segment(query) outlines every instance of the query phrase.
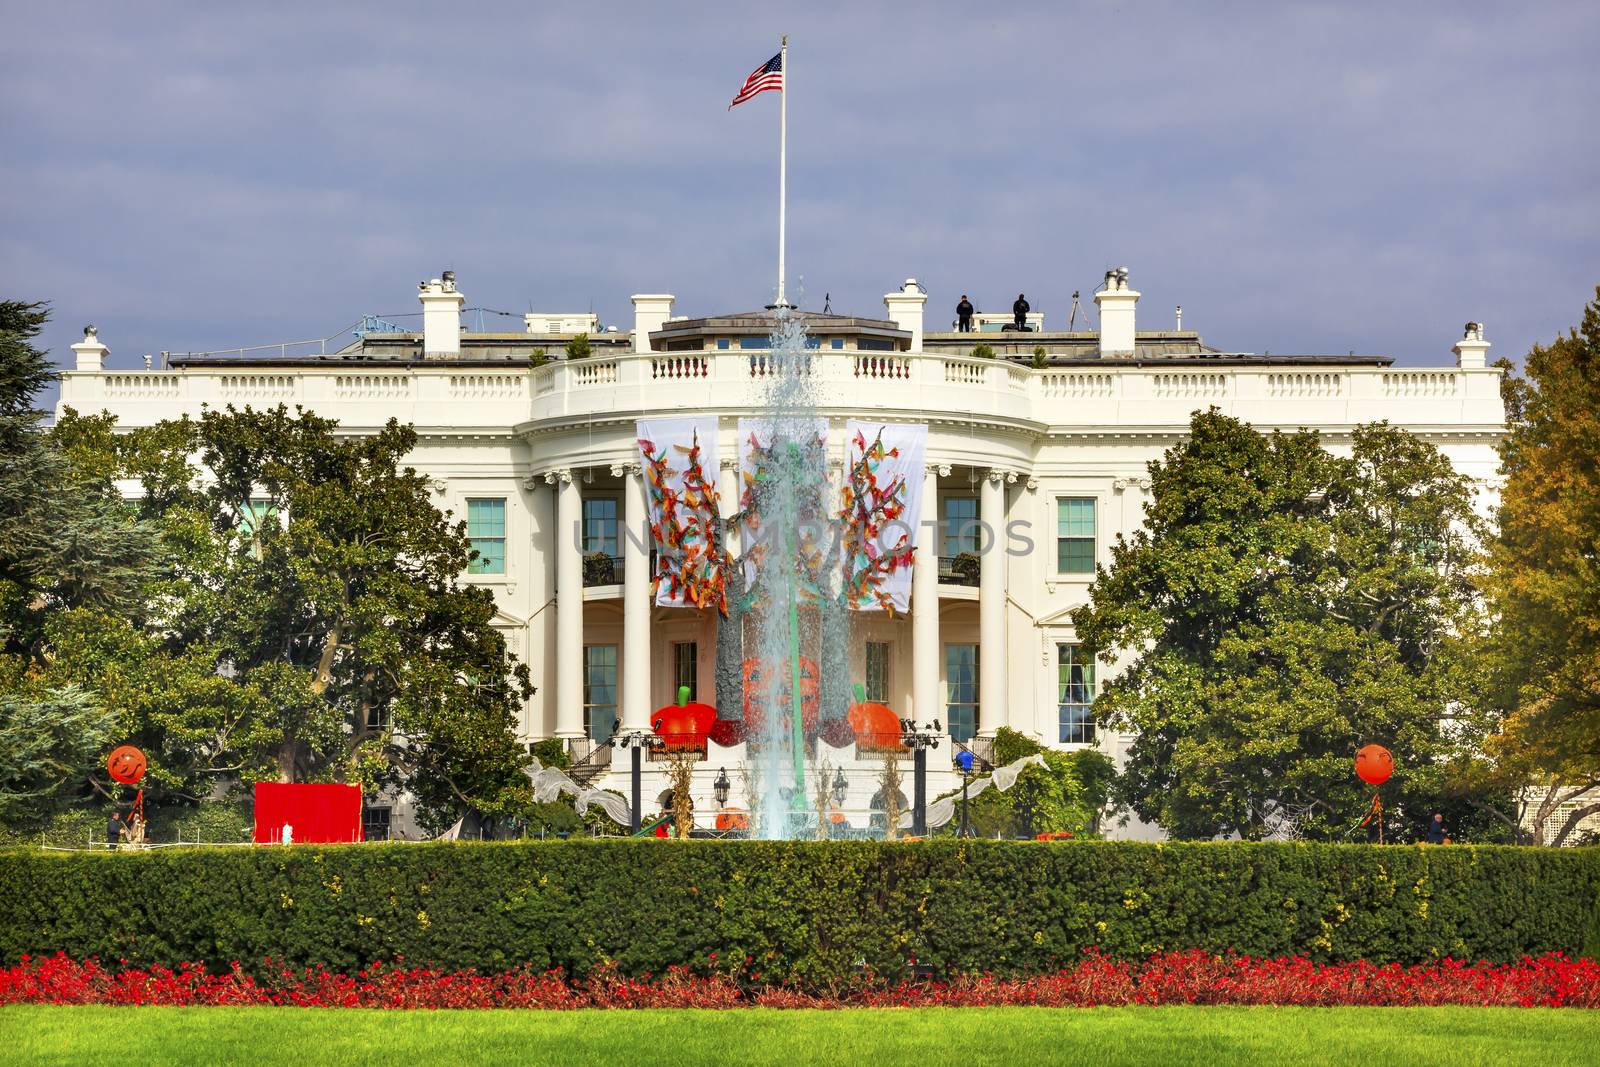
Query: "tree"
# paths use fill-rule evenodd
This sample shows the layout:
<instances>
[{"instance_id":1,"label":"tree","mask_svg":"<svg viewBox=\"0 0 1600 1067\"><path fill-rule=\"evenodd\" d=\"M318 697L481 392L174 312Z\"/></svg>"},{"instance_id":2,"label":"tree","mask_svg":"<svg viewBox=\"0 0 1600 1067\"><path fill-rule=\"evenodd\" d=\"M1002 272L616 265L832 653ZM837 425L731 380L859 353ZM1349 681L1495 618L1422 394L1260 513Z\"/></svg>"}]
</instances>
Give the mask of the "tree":
<instances>
[{"instance_id":1,"label":"tree","mask_svg":"<svg viewBox=\"0 0 1600 1067\"><path fill-rule=\"evenodd\" d=\"M592 354L592 346L587 333L579 333L565 342L564 347L566 360L579 360L589 358Z\"/></svg>"},{"instance_id":2,"label":"tree","mask_svg":"<svg viewBox=\"0 0 1600 1067\"><path fill-rule=\"evenodd\" d=\"M0 300L0 654L11 659L13 669L38 663L47 652L40 642L46 621L54 612L78 606L93 607L115 615L139 612L159 567L160 544L156 529L139 521L123 502L109 479L78 468L40 426L45 416L34 405L37 393L59 377L44 352L31 343L50 316L44 304Z\"/></svg>"},{"instance_id":3,"label":"tree","mask_svg":"<svg viewBox=\"0 0 1600 1067\"><path fill-rule=\"evenodd\" d=\"M1500 499L1498 536L1491 542L1483 589L1494 620L1487 643L1487 702L1493 713L1485 748L1495 777L1504 782L1537 785L1541 800L1532 818L1536 843L1563 844L1585 818L1600 811L1600 290L1586 307L1581 326L1547 347L1535 345L1525 361L1525 379L1508 372L1506 391L1510 427L1500 449L1504 482ZM1546 841L1545 822L1570 805Z\"/></svg>"},{"instance_id":4,"label":"tree","mask_svg":"<svg viewBox=\"0 0 1600 1067\"><path fill-rule=\"evenodd\" d=\"M1315 432L1263 434L1214 410L1193 416L1189 438L1150 465L1152 495L1143 529L1118 543L1090 589L1090 603L1072 613L1078 634L1094 655L1128 655L1128 667L1105 687L1096 714L1108 727L1138 731L1114 794L1143 817L1186 839L1232 834L1255 840L1290 827L1310 837L1337 837L1359 818L1369 794L1352 774L1351 759L1359 746L1376 741L1393 750L1399 769L1390 793L1390 819L1417 832L1427 808L1439 804L1451 742L1440 724L1453 715L1463 690L1459 636L1477 627L1471 580L1479 522L1473 511L1473 488L1432 445L1383 423L1355 429L1348 459L1327 453Z\"/></svg>"},{"instance_id":5,"label":"tree","mask_svg":"<svg viewBox=\"0 0 1600 1067\"><path fill-rule=\"evenodd\" d=\"M88 768L96 764L106 749L115 719L89 694L74 687L64 687L33 701L16 694L0 694L0 824L15 827L39 826L85 785Z\"/></svg>"},{"instance_id":6,"label":"tree","mask_svg":"<svg viewBox=\"0 0 1600 1067\"><path fill-rule=\"evenodd\" d=\"M75 633L83 682L120 694L119 708L143 735L191 762L162 768L169 783L187 788L206 778L351 781L368 790L400 781L414 792L425 825L446 826L468 808L489 816L515 813L531 800L514 726L521 703L532 691L526 667L515 662L494 623L493 594L458 580L474 555L461 522L452 523L434 506L431 480L401 463L417 442L415 432L394 422L369 437L339 436L335 422L302 412L229 409L156 429L104 462L122 475L137 474L161 507L163 527L176 556L158 627ZM107 457L104 427L93 419L71 423L72 448ZM130 669L136 650L161 667L162 678L149 679Z\"/></svg>"}]
</instances>

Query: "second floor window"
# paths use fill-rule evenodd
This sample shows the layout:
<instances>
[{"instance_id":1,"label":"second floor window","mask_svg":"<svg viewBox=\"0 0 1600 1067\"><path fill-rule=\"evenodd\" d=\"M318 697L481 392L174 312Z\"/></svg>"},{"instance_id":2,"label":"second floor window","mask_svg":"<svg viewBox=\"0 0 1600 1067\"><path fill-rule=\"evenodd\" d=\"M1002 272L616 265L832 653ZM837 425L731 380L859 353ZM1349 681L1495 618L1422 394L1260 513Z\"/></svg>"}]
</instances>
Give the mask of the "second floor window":
<instances>
[{"instance_id":1,"label":"second floor window","mask_svg":"<svg viewBox=\"0 0 1600 1067\"><path fill-rule=\"evenodd\" d=\"M618 537L618 500L608 497L584 498L582 503L583 512L584 551L586 555L597 553L612 557L620 556Z\"/></svg>"},{"instance_id":2,"label":"second floor window","mask_svg":"<svg viewBox=\"0 0 1600 1067\"><path fill-rule=\"evenodd\" d=\"M942 499L943 537L943 556L952 557L966 553L977 554L981 548L980 528L978 520L978 502L975 497L963 496L947 496Z\"/></svg>"},{"instance_id":3,"label":"second floor window","mask_svg":"<svg viewBox=\"0 0 1600 1067\"><path fill-rule=\"evenodd\" d=\"M506 574L506 526L504 498L473 498L467 500L468 520L468 536L477 555L469 565L469 574Z\"/></svg>"},{"instance_id":4,"label":"second floor window","mask_svg":"<svg viewBox=\"0 0 1600 1067\"><path fill-rule=\"evenodd\" d=\"M1091 575L1095 573L1096 523L1095 498L1062 498L1057 501L1058 507L1058 572L1064 574L1084 574Z\"/></svg>"}]
</instances>

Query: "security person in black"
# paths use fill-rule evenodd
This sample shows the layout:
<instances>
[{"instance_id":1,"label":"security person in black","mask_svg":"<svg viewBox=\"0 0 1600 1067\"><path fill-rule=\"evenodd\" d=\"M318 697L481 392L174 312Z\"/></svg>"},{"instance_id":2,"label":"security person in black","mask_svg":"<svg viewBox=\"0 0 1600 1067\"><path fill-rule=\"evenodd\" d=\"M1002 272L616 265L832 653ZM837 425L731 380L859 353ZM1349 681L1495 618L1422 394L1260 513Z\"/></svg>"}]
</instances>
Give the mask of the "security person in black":
<instances>
[{"instance_id":1,"label":"security person in black","mask_svg":"<svg viewBox=\"0 0 1600 1067\"><path fill-rule=\"evenodd\" d=\"M1024 294L1020 293L1013 306L1014 321L1015 329L1021 331L1027 329L1026 317L1030 310L1030 306L1026 299Z\"/></svg>"},{"instance_id":2,"label":"security person in black","mask_svg":"<svg viewBox=\"0 0 1600 1067\"><path fill-rule=\"evenodd\" d=\"M974 311L974 307L970 302L966 294L963 294L957 306L956 311L958 318L958 332L971 332L972 328L971 322Z\"/></svg>"}]
</instances>

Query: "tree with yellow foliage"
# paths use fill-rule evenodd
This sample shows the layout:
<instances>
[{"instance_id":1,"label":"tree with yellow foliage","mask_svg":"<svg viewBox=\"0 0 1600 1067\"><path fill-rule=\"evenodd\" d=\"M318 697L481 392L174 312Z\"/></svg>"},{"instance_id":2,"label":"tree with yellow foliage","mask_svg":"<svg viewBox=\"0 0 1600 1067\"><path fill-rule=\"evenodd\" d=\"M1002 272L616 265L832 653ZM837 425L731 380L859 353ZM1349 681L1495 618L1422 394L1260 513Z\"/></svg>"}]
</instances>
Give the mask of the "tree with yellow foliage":
<instances>
[{"instance_id":1,"label":"tree with yellow foliage","mask_svg":"<svg viewBox=\"0 0 1600 1067\"><path fill-rule=\"evenodd\" d=\"M1485 664L1489 707L1495 714L1497 728L1483 743L1500 780L1533 783L1534 843L1559 845L1567 841L1585 818L1600 812L1600 289L1587 306L1581 327L1547 346L1534 346L1518 379L1507 361L1506 397L1510 429L1501 446L1504 481L1500 503L1498 536L1492 541L1483 589L1493 620Z\"/></svg>"}]
</instances>

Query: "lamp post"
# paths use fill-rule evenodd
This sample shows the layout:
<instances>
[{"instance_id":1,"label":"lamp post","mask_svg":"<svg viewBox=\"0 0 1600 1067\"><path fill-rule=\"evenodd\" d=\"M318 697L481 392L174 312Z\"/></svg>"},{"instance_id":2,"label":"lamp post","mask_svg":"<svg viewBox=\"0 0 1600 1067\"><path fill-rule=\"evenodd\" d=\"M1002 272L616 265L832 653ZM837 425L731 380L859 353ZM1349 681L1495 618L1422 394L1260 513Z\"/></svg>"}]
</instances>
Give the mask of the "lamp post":
<instances>
[{"instance_id":1,"label":"lamp post","mask_svg":"<svg viewBox=\"0 0 1600 1067\"><path fill-rule=\"evenodd\" d=\"M638 834L642 824L642 804L641 787L643 754L645 749L653 747L661 741L653 732L636 730L616 735L615 745L629 750L631 754L631 783L630 834Z\"/></svg>"},{"instance_id":2,"label":"lamp post","mask_svg":"<svg viewBox=\"0 0 1600 1067\"><path fill-rule=\"evenodd\" d=\"M834 810L839 810L842 806L847 791L848 785L841 768L836 770L831 786L831 793ZM833 836L832 825L826 828L828 838Z\"/></svg>"},{"instance_id":3,"label":"lamp post","mask_svg":"<svg viewBox=\"0 0 1600 1067\"><path fill-rule=\"evenodd\" d=\"M719 773L713 784L714 796L719 809L725 808L727 803L730 791L730 783L724 768L719 768Z\"/></svg>"},{"instance_id":4,"label":"lamp post","mask_svg":"<svg viewBox=\"0 0 1600 1067\"><path fill-rule=\"evenodd\" d=\"M926 836L926 790L927 750L937 745L942 728L938 720L921 726L909 719L902 721L902 744L913 751L913 835L919 837Z\"/></svg>"},{"instance_id":5,"label":"lamp post","mask_svg":"<svg viewBox=\"0 0 1600 1067\"><path fill-rule=\"evenodd\" d=\"M960 825L958 831L958 837L964 838L973 836L970 826L969 815L969 796L968 789L975 760L974 754L970 750L964 749L955 756L955 762L962 774L962 800Z\"/></svg>"}]
</instances>

